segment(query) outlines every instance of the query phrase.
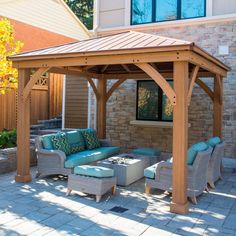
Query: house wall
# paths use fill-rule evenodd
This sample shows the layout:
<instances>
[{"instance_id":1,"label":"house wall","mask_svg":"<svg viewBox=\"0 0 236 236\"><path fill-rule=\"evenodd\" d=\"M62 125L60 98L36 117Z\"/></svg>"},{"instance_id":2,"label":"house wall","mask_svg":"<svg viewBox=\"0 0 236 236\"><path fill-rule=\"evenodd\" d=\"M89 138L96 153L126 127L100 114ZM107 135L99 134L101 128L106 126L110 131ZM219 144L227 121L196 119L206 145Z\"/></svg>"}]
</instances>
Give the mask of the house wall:
<instances>
[{"instance_id":1,"label":"house wall","mask_svg":"<svg viewBox=\"0 0 236 236\"><path fill-rule=\"evenodd\" d=\"M14 33L16 41L17 40L19 40L25 44L21 50L21 52L39 49L62 44L73 42L76 40L59 34L55 33L24 23L14 20L10 19L10 21L14 28ZM0 15L0 19L2 18Z\"/></svg>"},{"instance_id":2,"label":"house wall","mask_svg":"<svg viewBox=\"0 0 236 236\"><path fill-rule=\"evenodd\" d=\"M198 45L214 56L218 58L232 68L228 75L224 80L224 103L223 126L223 137L226 142L226 148L225 155L229 157L236 157L236 93L235 95L236 83L236 20L231 21L217 22L213 23L183 26L177 26L165 28L156 28L142 30L142 32L177 38L186 40L193 41ZM107 104L107 137L111 139L114 144L123 147L126 151L140 146L153 147L158 147L163 151L172 152L172 128L148 127L130 125L130 121L135 120L136 114L136 81L130 80L124 83L112 95ZM212 102L208 96L195 84L193 92L193 95L189 109L189 122L191 126L189 129L189 145L199 141L205 140L212 136L213 115ZM229 46L229 55L219 55L218 49L219 45L225 45ZM205 79L209 87L213 88L213 79Z\"/></svg>"},{"instance_id":3,"label":"house wall","mask_svg":"<svg viewBox=\"0 0 236 236\"><path fill-rule=\"evenodd\" d=\"M35 26L48 31L63 35L67 37L79 40L86 39L89 37L89 33L87 29L81 23L70 10L62 0L11 0L13 1L5 0L0 0L0 16L2 16Z\"/></svg>"},{"instance_id":4,"label":"house wall","mask_svg":"<svg viewBox=\"0 0 236 236\"><path fill-rule=\"evenodd\" d=\"M118 0L114 1L106 0L95 0L95 5L97 9L95 11L97 15L95 18L95 24L99 30L103 30L118 27L129 27L130 25L131 0ZM206 0L207 2L206 14L208 18L209 17L220 16L228 14L236 14L236 4L235 0ZM204 20L204 18L197 19L193 19L190 21L200 20ZM179 21L171 21L174 22L181 22ZM167 23L169 22L164 22Z\"/></svg>"},{"instance_id":5,"label":"house wall","mask_svg":"<svg viewBox=\"0 0 236 236\"><path fill-rule=\"evenodd\" d=\"M87 128L88 112L88 83L86 79L85 78L81 78L74 76L67 76L66 78L65 99L65 128Z\"/></svg>"}]
</instances>

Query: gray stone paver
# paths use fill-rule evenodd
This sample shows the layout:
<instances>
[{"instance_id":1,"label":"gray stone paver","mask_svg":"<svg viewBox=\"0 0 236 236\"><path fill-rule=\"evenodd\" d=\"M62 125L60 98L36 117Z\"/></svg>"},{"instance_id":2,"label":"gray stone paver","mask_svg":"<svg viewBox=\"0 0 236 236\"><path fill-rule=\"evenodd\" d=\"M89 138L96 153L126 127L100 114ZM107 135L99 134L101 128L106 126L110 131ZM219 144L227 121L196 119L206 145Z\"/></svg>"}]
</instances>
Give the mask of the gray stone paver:
<instances>
[{"instance_id":1,"label":"gray stone paver","mask_svg":"<svg viewBox=\"0 0 236 236\"><path fill-rule=\"evenodd\" d=\"M40 179L34 179L31 183L25 184L15 183L14 178L14 173L0 175L0 236L4 235L31 235L35 236L50 235L61 235L104 236L108 235L117 236L121 236L126 235L130 236L177 235L196 236L205 235L236 236L236 197L235 192L236 186L235 182L236 178L236 173L226 172L224 180L217 183L215 189L199 197L197 205L190 205L190 211L188 215L177 215L169 212L169 204L171 200L171 196L163 194L163 192L154 190L152 195L148 196L143 194L144 184L143 180L136 183L127 188L118 188L116 196L105 195L100 203L95 202L93 196L88 196L84 194L75 192L69 197L65 197L67 181L66 178L51 177ZM121 214L109 211L113 206L122 206L129 210ZM36 168L32 168L33 174Z\"/></svg>"}]
</instances>

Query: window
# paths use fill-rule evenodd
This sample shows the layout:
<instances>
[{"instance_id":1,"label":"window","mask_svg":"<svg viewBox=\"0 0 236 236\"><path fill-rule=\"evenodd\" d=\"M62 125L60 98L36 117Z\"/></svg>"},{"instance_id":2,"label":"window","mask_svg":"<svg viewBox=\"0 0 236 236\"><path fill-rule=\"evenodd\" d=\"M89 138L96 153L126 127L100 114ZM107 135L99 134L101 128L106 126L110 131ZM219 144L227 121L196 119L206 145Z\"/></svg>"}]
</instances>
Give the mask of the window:
<instances>
[{"instance_id":1,"label":"window","mask_svg":"<svg viewBox=\"0 0 236 236\"><path fill-rule=\"evenodd\" d=\"M137 97L136 118L138 120L160 121L173 121L173 114L168 112L167 109L169 104L168 101L169 101L167 97L154 81L150 80L146 80L144 81L138 81L137 84ZM173 87L173 82L172 80L168 80L169 84Z\"/></svg>"},{"instance_id":2,"label":"window","mask_svg":"<svg viewBox=\"0 0 236 236\"><path fill-rule=\"evenodd\" d=\"M131 15L131 24L141 24L145 23L158 22L176 20L203 17L206 15L206 0L150 0L132 0Z\"/></svg>"}]
</instances>

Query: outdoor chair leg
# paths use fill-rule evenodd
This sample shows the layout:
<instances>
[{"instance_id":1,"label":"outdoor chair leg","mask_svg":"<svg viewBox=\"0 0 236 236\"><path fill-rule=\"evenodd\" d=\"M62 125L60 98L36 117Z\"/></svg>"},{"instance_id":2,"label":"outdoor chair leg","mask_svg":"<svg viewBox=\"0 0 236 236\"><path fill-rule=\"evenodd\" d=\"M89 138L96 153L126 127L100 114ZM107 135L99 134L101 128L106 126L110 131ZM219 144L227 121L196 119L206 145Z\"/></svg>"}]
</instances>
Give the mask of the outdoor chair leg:
<instances>
[{"instance_id":1,"label":"outdoor chair leg","mask_svg":"<svg viewBox=\"0 0 236 236\"><path fill-rule=\"evenodd\" d=\"M96 195L96 201L97 203L100 202L102 196L100 195Z\"/></svg>"},{"instance_id":2,"label":"outdoor chair leg","mask_svg":"<svg viewBox=\"0 0 236 236\"><path fill-rule=\"evenodd\" d=\"M72 191L72 189L68 189L66 195L67 196L69 196Z\"/></svg>"},{"instance_id":3,"label":"outdoor chair leg","mask_svg":"<svg viewBox=\"0 0 236 236\"><path fill-rule=\"evenodd\" d=\"M112 188L112 195L115 195L116 191L116 186L115 184Z\"/></svg>"},{"instance_id":4,"label":"outdoor chair leg","mask_svg":"<svg viewBox=\"0 0 236 236\"><path fill-rule=\"evenodd\" d=\"M210 192L208 187L206 186L205 190L207 190L205 191L209 193Z\"/></svg>"},{"instance_id":5,"label":"outdoor chair leg","mask_svg":"<svg viewBox=\"0 0 236 236\"><path fill-rule=\"evenodd\" d=\"M215 187L215 186L214 182L209 182L210 187L214 189Z\"/></svg>"},{"instance_id":6,"label":"outdoor chair leg","mask_svg":"<svg viewBox=\"0 0 236 236\"><path fill-rule=\"evenodd\" d=\"M197 204L197 200L196 197L191 197L191 199L192 203L196 205Z\"/></svg>"},{"instance_id":7,"label":"outdoor chair leg","mask_svg":"<svg viewBox=\"0 0 236 236\"><path fill-rule=\"evenodd\" d=\"M39 178L41 174L42 173L37 172L35 176L35 178Z\"/></svg>"},{"instance_id":8,"label":"outdoor chair leg","mask_svg":"<svg viewBox=\"0 0 236 236\"><path fill-rule=\"evenodd\" d=\"M151 188L152 187L146 186L145 187L145 192L148 196L150 194Z\"/></svg>"}]
</instances>

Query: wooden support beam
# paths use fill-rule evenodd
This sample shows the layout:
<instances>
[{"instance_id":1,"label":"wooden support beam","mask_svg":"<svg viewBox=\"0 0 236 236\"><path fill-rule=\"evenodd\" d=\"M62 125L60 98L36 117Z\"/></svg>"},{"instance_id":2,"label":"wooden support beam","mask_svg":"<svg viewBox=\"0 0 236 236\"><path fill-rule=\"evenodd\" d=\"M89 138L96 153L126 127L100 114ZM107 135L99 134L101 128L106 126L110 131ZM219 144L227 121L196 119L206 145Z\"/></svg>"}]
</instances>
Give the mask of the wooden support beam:
<instances>
[{"instance_id":1,"label":"wooden support beam","mask_svg":"<svg viewBox=\"0 0 236 236\"><path fill-rule=\"evenodd\" d=\"M211 99L213 102L214 98L214 94L210 88L201 80L199 79L194 80L196 81L196 85L197 83L205 92Z\"/></svg>"},{"instance_id":2,"label":"wooden support beam","mask_svg":"<svg viewBox=\"0 0 236 236\"><path fill-rule=\"evenodd\" d=\"M189 79L188 66L188 62L174 62L174 89L176 93L176 105L174 106L173 117L173 160L172 183L173 187L172 194L172 200L170 208L171 212L182 214L186 214L188 212L187 189L187 158L188 136L188 104L187 100L188 92L188 83Z\"/></svg>"},{"instance_id":3,"label":"wooden support beam","mask_svg":"<svg viewBox=\"0 0 236 236\"><path fill-rule=\"evenodd\" d=\"M190 56L189 61L190 62L201 67L202 68L206 69L206 70L211 72L215 74L218 74L222 76L226 76L227 74L227 70L218 65L210 60L209 60L202 56L194 52L190 52Z\"/></svg>"},{"instance_id":4,"label":"wooden support beam","mask_svg":"<svg viewBox=\"0 0 236 236\"><path fill-rule=\"evenodd\" d=\"M185 51L159 52L156 52L125 54L123 49L123 54L119 55L113 53L113 55L84 56L82 55L74 58L70 57L61 58L63 57L61 55L60 58L52 58L32 60L30 57L29 60L23 61L14 61L12 65L16 68L34 68L49 67L82 66L90 66L111 64L125 64L140 63L163 62L187 60L189 59L189 53L191 52Z\"/></svg>"},{"instance_id":5,"label":"wooden support beam","mask_svg":"<svg viewBox=\"0 0 236 236\"><path fill-rule=\"evenodd\" d=\"M138 64L134 64L141 69L154 80L157 84L163 91L170 100L172 105L175 105L176 103L176 96L175 92L169 84L158 71L153 68L152 66L147 63L136 63Z\"/></svg>"},{"instance_id":6,"label":"wooden support beam","mask_svg":"<svg viewBox=\"0 0 236 236\"><path fill-rule=\"evenodd\" d=\"M199 66L195 66L191 74L190 81L190 83L188 93L188 105L190 105L192 95L193 87L195 83L195 81L198 75L198 72L200 68Z\"/></svg>"},{"instance_id":7,"label":"wooden support beam","mask_svg":"<svg viewBox=\"0 0 236 236\"><path fill-rule=\"evenodd\" d=\"M116 83L114 83L107 93L106 97L106 101L108 101L108 100L114 91L125 81L126 81L126 78L121 78L123 79L119 79Z\"/></svg>"},{"instance_id":8,"label":"wooden support beam","mask_svg":"<svg viewBox=\"0 0 236 236\"><path fill-rule=\"evenodd\" d=\"M43 74L47 72L50 68L39 68L31 77L29 81L25 87L23 93L23 97L25 101L28 97L32 89L36 82L40 79Z\"/></svg>"},{"instance_id":9,"label":"wooden support beam","mask_svg":"<svg viewBox=\"0 0 236 236\"><path fill-rule=\"evenodd\" d=\"M106 138L106 96L107 96L106 92L107 82L105 78L101 78L99 79L98 80L98 93L99 95L97 101L97 130L98 136L101 140L102 139Z\"/></svg>"},{"instance_id":10,"label":"wooden support beam","mask_svg":"<svg viewBox=\"0 0 236 236\"><path fill-rule=\"evenodd\" d=\"M97 88L92 79L93 78L87 77L86 77L94 92L97 99L98 101L99 96L100 96Z\"/></svg>"},{"instance_id":11,"label":"wooden support beam","mask_svg":"<svg viewBox=\"0 0 236 236\"><path fill-rule=\"evenodd\" d=\"M214 93L213 114L213 136L217 136L221 138L222 138L222 134L223 118L223 101L222 103L223 97L223 79L221 76L217 75L216 75L214 79Z\"/></svg>"},{"instance_id":12,"label":"wooden support beam","mask_svg":"<svg viewBox=\"0 0 236 236\"><path fill-rule=\"evenodd\" d=\"M28 84L30 80L30 70L28 69L22 69L18 70L19 75L18 84L18 89L17 112L17 169L15 179L18 182L31 182L30 165L30 110L30 96L27 96L25 100L24 98L24 94L23 93L25 88Z\"/></svg>"}]
</instances>

